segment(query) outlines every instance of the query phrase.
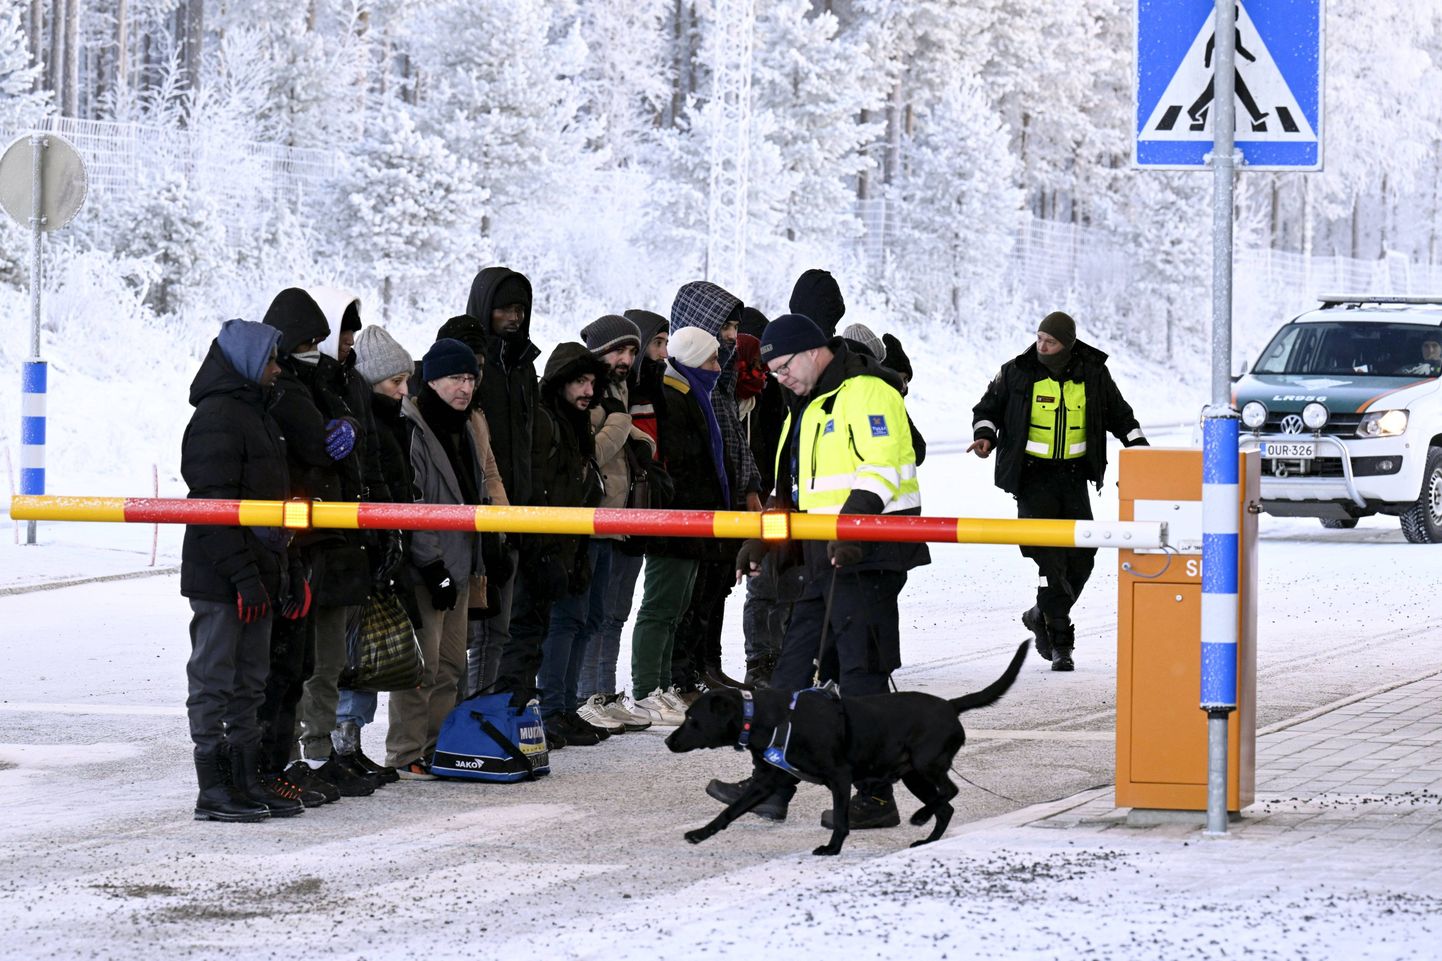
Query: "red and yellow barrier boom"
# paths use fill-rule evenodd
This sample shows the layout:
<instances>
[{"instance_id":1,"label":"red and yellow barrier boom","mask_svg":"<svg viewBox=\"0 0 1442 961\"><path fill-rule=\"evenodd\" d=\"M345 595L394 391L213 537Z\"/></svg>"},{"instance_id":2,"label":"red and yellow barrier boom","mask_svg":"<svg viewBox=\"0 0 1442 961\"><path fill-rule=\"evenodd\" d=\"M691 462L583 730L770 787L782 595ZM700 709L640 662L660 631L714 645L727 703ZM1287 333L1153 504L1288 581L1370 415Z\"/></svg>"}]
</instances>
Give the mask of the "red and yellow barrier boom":
<instances>
[{"instance_id":1,"label":"red and yellow barrier boom","mask_svg":"<svg viewBox=\"0 0 1442 961\"><path fill-rule=\"evenodd\" d=\"M584 535L630 535L782 540L835 540L993 544L1050 547L1100 547L1152 549L1166 546L1166 525L1158 522L926 517L922 516L809 514L777 512L702 511L434 505L429 504L138 498L16 495L9 511L14 520L89 522L160 523L291 528L443 530Z\"/></svg>"}]
</instances>

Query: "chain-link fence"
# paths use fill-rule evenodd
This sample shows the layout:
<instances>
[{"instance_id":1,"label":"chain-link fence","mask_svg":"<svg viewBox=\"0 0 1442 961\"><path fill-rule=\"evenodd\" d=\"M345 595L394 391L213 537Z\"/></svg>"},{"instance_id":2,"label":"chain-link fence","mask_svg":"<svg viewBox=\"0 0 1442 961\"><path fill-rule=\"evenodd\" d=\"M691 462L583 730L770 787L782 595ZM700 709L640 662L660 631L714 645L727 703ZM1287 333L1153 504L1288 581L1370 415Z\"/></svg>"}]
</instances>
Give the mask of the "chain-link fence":
<instances>
[{"instance_id":1,"label":"chain-link fence","mask_svg":"<svg viewBox=\"0 0 1442 961\"><path fill-rule=\"evenodd\" d=\"M338 171L339 154L332 150L287 147L268 143L235 140L217 132L183 130L132 123L52 117L39 124L39 130L57 133L72 143L85 162L92 200L110 196L129 196L177 177L211 197L228 218L227 229L255 226L278 203L300 213L319 199ZM36 128L0 130L5 143Z\"/></svg>"}]
</instances>

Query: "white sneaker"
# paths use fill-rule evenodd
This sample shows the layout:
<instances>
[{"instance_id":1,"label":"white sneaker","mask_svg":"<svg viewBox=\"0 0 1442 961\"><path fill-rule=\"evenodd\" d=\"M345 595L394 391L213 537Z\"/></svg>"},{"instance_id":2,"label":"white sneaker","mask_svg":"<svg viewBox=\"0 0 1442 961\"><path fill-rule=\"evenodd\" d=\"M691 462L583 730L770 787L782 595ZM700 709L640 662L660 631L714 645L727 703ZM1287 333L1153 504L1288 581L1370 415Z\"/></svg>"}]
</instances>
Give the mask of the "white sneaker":
<instances>
[{"instance_id":1,"label":"white sneaker","mask_svg":"<svg viewBox=\"0 0 1442 961\"><path fill-rule=\"evenodd\" d=\"M680 715L683 721L689 707L688 703L676 688L672 687L659 694L661 700L669 705Z\"/></svg>"},{"instance_id":2,"label":"white sneaker","mask_svg":"<svg viewBox=\"0 0 1442 961\"><path fill-rule=\"evenodd\" d=\"M638 731L648 729L654 722L650 714L633 710L629 699L623 691L614 694L602 696L601 710L609 717L619 721L627 731Z\"/></svg>"},{"instance_id":3,"label":"white sneaker","mask_svg":"<svg viewBox=\"0 0 1442 961\"><path fill-rule=\"evenodd\" d=\"M613 717L604 710L603 702L604 696L600 694L594 694L578 706L576 713L584 722L592 727L603 729L612 734L619 734L624 732L628 729L623 722Z\"/></svg>"},{"instance_id":4,"label":"white sneaker","mask_svg":"<svg viewBox=\"0 0 1442 961\"><path fill-rule=\"evenodd\" d=\"M679 709L676 704L666 699L666 693L658 689L653 691L646 697L636 702L636 707L647 711L652 714L654 724L665 726L679 726L684 720L685 714L683 709Z\"/></svg>"}]
</instances>

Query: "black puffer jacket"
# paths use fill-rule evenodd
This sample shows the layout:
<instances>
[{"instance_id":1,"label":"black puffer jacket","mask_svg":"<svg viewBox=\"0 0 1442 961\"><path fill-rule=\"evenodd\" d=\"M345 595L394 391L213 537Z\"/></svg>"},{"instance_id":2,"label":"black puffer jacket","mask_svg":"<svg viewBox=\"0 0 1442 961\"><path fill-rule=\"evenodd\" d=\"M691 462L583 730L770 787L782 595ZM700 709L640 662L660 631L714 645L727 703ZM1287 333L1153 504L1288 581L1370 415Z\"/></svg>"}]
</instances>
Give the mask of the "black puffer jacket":
<instances>
[{"instance_id":1,"label":"black puffer jacket","mask_svg":"<svg viewBox=\"0 0 1442 961\"><path fill-rule=\"evenodd\" d=\"M486 329L486 366L477 388L478 406L485 412L491 433L491 445L510 503L517 506L536 504L531 487L531 459L533 424L538 396L537 373L534 363L541 353L529 338L531 317L529 308L516 334L506 339L489 333L497 289L510 278L523 285L529 296L530 284L524 275L504 267L489 267L480 271L473 280L466 313L481 320Z\"/></svg>"},{"instance_id":2,"label":"black puffer jacket","mask_svg":"<svg viewBox=\"0 0 1442 961\"><path fill-rule=\"evenodd\" d=\"M579 343L562 343L553 350L540 383L531 454L532 505L556 507L595 507L600 504L602 493L600 474L594 459L594 444L589 413L566 405L562 396L566 384L588 372L596 377L598 386L603 387L608 368ZM576 586L577 564L585 558L585 538L554 535L525 535L520 544L523 563L534 563L541 557L557 553L573 576L572 587Z\"/></svg>"},{"instance_id":3,"label":"black puffer jacket","mask_svg":"<svg viewBox=\"0 0 1442 961\"><path fill-rule=\"evenodd\" d=\"M1001 489L1015 495L1019 491L1030 417L1033 385L1038 381L1052 376L1040 362L1034 344L1012 360L1004 364L974 408L974 439L988 439L996 448L995 484ZM1107 463L1105 433L1111 433L1128 446L1147 443L1131 407L1121 395L1106 366L1107 354L1083 342L1075 341L1070 362L1058 380L1081 381L1085 386L1086 401L1087 453L1081 460L1084 476L1101 488Z\"/></svg>"},{"instance_id":4,"label":"black puffer jacket","mask_svg":"<svg viewBox=\"0 0 1442 961\"><path fill-rule=\"evenodd\" d=\"M285 445L280 429L267 412L267 392L238 373L224 355L217 343L213 343L192 383L189 399L195 410L182 440L181 469L191 498L285 500L289 486ZM182 550L181 593L188 598L234 604L237 581L258 574L273 600L279 598L285 555L285 535L278 529L187 525Z\"/></svg>"}]
</instances>

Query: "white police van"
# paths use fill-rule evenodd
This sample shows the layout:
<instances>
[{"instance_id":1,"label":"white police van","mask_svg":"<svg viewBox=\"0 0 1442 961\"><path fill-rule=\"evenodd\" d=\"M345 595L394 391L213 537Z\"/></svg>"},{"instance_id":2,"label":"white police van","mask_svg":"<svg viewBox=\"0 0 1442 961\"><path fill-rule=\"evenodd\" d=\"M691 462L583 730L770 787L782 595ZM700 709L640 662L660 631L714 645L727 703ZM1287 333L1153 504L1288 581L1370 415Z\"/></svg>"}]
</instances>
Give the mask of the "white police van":
<instances>
[{"instance_id":1,"label":"white police van","mask_svg":"<svg viewBox=\"0 0 1442 961\"><path fill-rule=\"evenodd\" d=\"M1321 307L1302 314L1281 328L1261 353L1254 367L1236 381L1233 400L1242 415L1242 448L1259 448L1262 456L1261 506L1272 515L1318 517L1326 527L1352 528L1360 517L1376 514L1398 515L1406 538L1413 543L1442 543L1442 334L1442 297L1323 296Z\"/></svg>"}]
</instances>

